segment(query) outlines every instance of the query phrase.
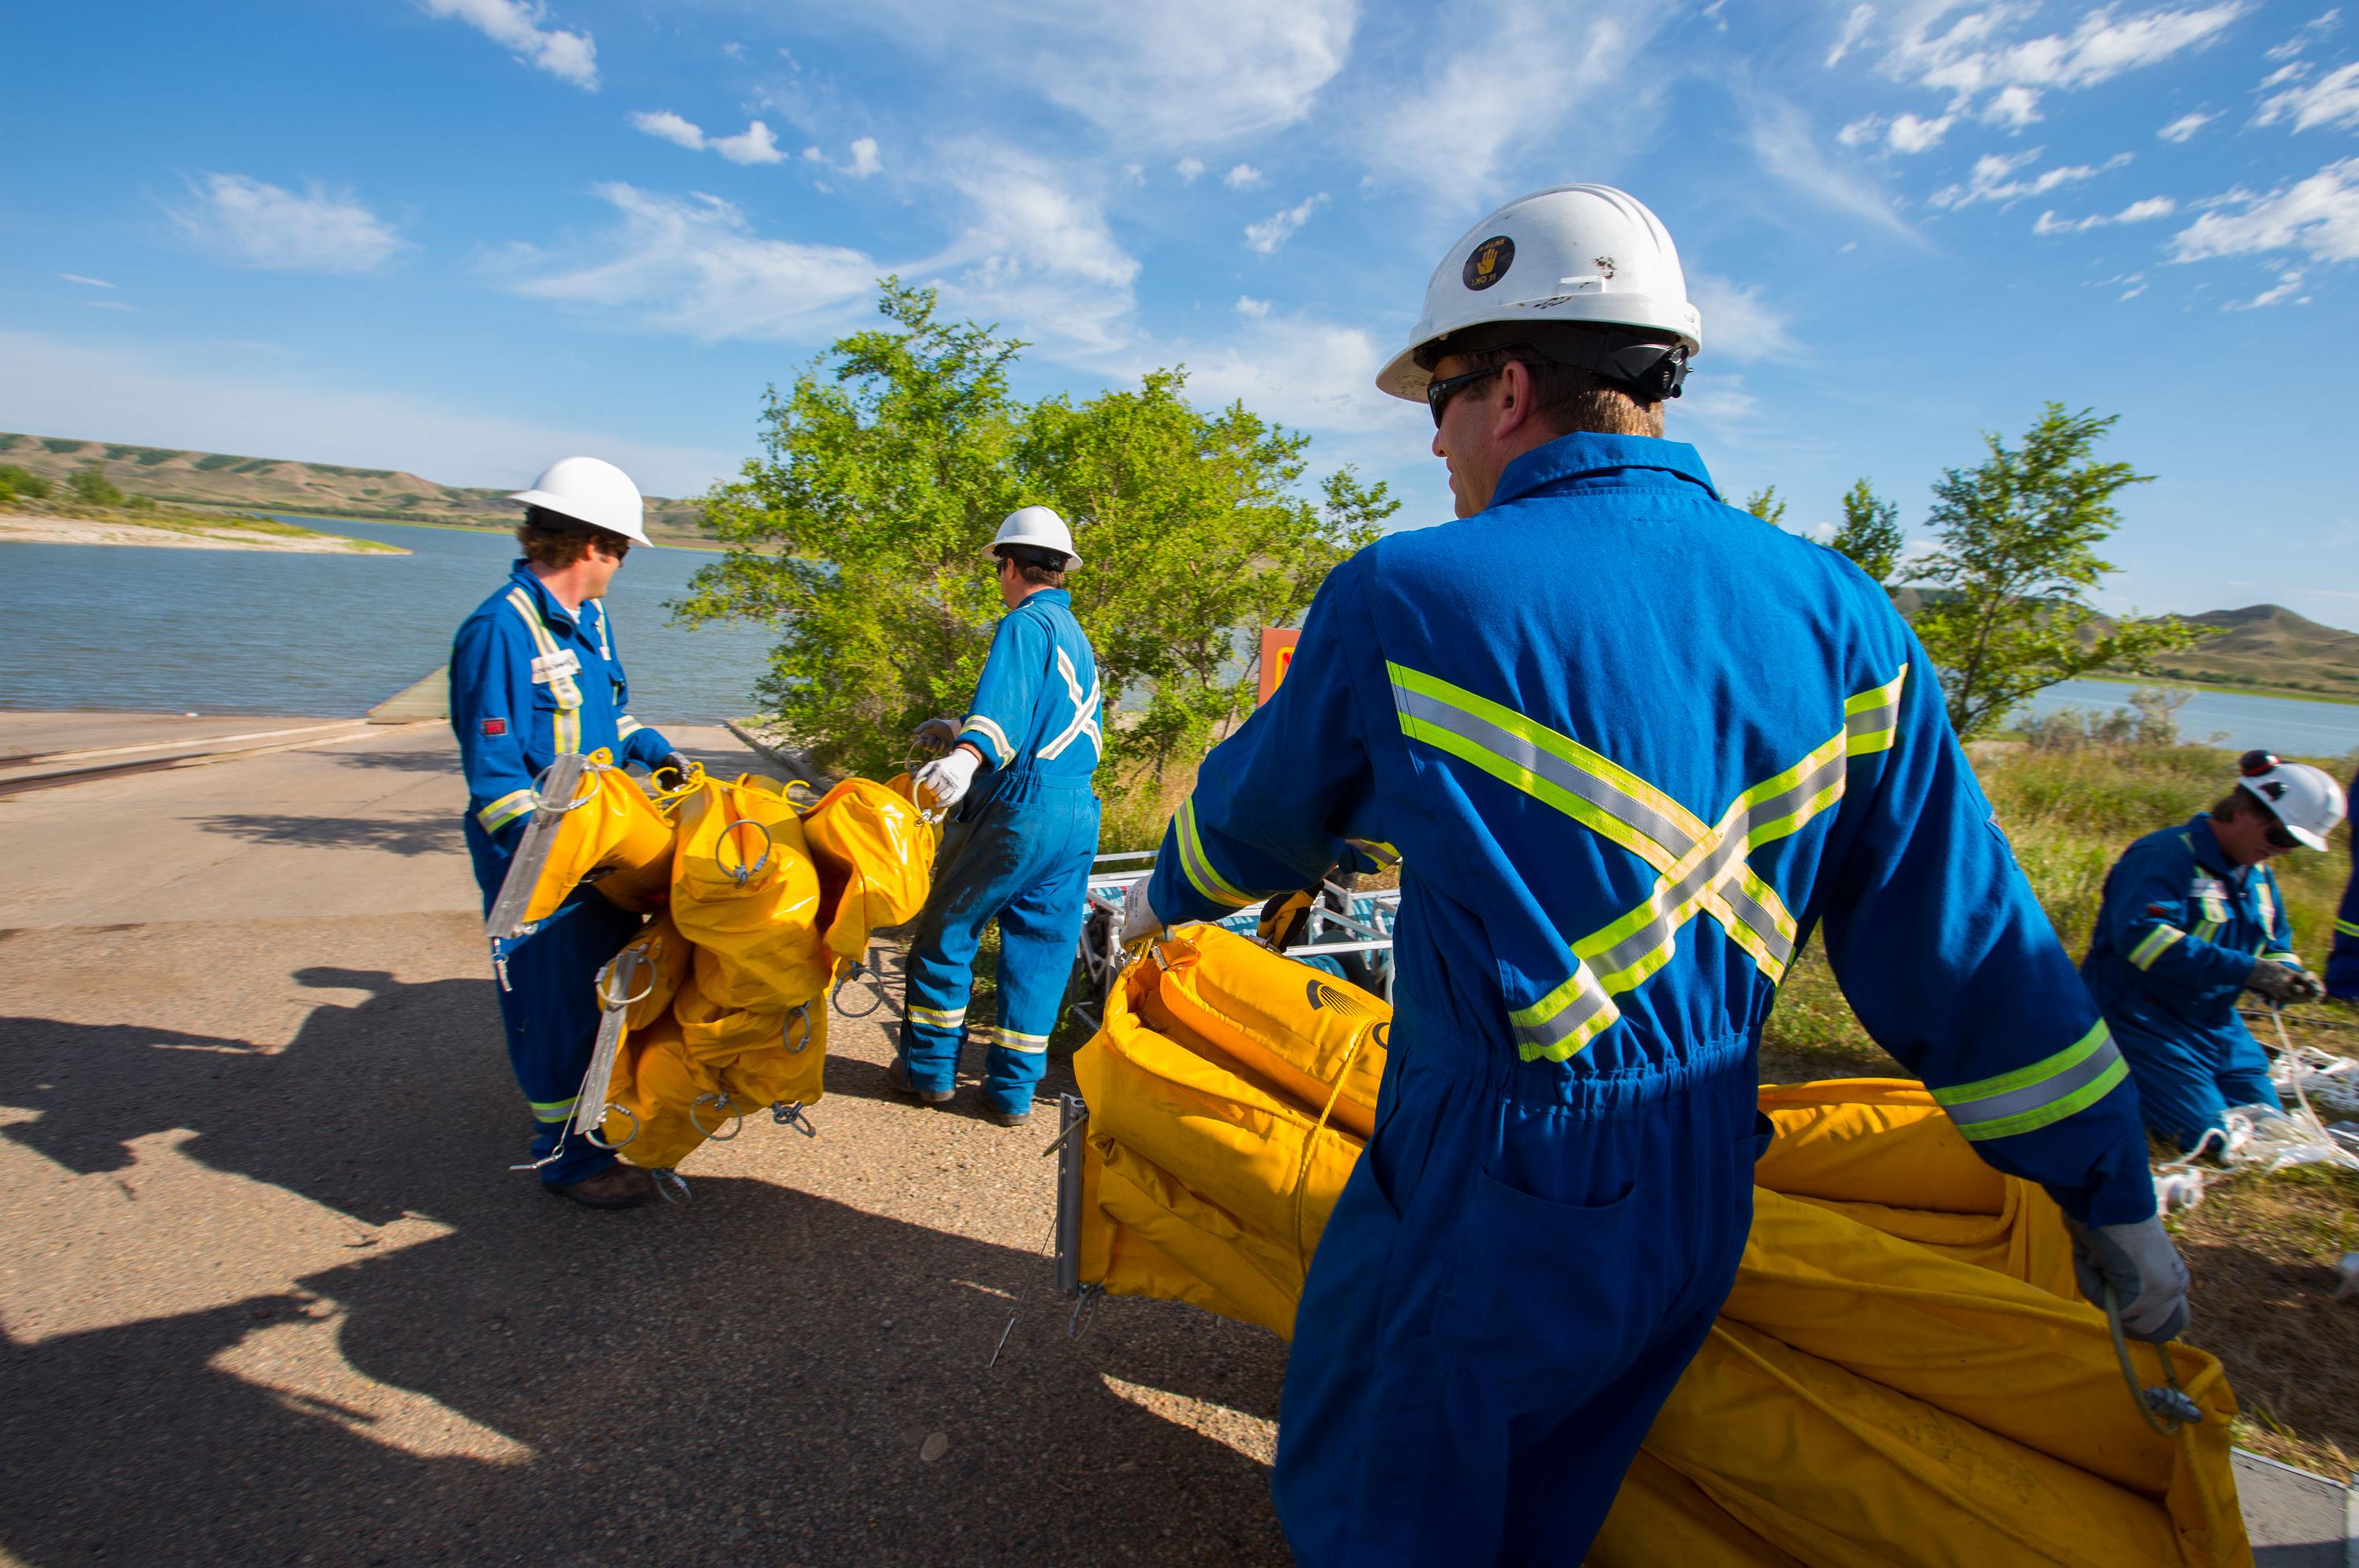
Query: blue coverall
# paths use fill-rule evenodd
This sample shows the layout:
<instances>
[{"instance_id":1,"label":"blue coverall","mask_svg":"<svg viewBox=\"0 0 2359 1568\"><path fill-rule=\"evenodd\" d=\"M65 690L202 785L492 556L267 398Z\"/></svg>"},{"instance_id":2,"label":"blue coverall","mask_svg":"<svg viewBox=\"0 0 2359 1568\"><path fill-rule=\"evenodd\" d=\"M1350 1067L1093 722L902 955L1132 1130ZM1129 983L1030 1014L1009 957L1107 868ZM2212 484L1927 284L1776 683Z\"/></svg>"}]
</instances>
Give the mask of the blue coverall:
<instances>
[{"instance_id":1,"label":"blue coverall","mask_svg":"<svg viewBox=\"0 0 2359 1568\"><path fill-rule=\"evenodd\" d=\"M1207 919L1314 880L1353 837L1390 842L1403 853L1394 1021L1374 1135L1343 1193L1310 1269L1284 1389L1274 1495L1291 1545L1304 1565L1580 1562L1641 1439L1724 1300L1750 1225L1752 1166L1768 1134L1756 1109L1755 1049L1788 962L1815 925L1850 1002L1875 1039L1928 1083L1992 1165L2045 1183L2071 1214L2100 1224L2145 1219L2155 1207L2133 1093L2102 1022L2026 883L1950 729L1928 659L1881 589L1838 555L1723 505L1692 448L1658 439L1570 434L1511 462L1484 513L1377 541L1330 574L1307 616L1288 681L1211 755L1161 846L1148 898L1165 920Z\"/></svg>"},{"instance_id":2,"label":"blue coverall","mask_svg":"<svg viewBox=\"0 0 2359 1568\"><path fill-rule=\"evenodd\" d=\"M917 930L909 960L901 1050L912 1084L926 1091L953 1088L975 956L985 925L996 918L1002 939L997 969L997 1023L986 1062L984 1091L990 1105L1013 1114L1027 1113L1041 1075L1085 908L1087 874L1097 846L1100 806L1091 782L1102 751L1101 699L1093 654L1062 589L1041 589L1001 620L959 738L978 747L987 767L955 811L938 853L933 890Z\"/></svg>"},{"instance_id":3,"label":"blue coverall","mask_svg":"<svg viewBox=\"0 0 2359 1568\"><path fill-rule=\"evenodd\" d=\"M2349 848L2354 868L2335 920L2334 935L2324 976L2331 996L2359 1003L2359 829L2350 835ZM2359 799L2359 776L2354 776L2348 799Z\"/></svg>"},{"instance_id":4,"label":"blue coverall","mask_svg":"<svg viewBox=\"0 0 2359 1568\"><path fill-rule=\"evenodd\" d=\"M673 749L668 740L627 713L627 683L602 601L587 601L577 620L519 560L507 583L478 606L457 630L450 665L450 710L471 798L462 828L487 914L532 810L532 781L562 752L609 751L616 760L653 768ZM584 887L520 938L498 945L499 999L512 1067L533 1116L532 1160L539 1161L558 1149L594 1045L600 1013L593 988L596 972L636 931L643 920ZM614 1156L582 1138L564 1138L559 1158L538 1171L545 1184L566 1185L594 1176L614 1163Z\"/></svg>"},{"instance_id":5,"label":"blue coverall","mask_svg":"<svg viewBox=\"0 0 2359 1568\"><path fill-rule=\"evenodd\" d=\"M2256 956L2299 967L2289 922L2273 874L2266 865L2237 868L2223 853L2206 815L2136 840L2109 872L2082 974L2132 1071L2145 1120L2158 1137L2190 1151L2209 1130L2221 1129L2227 1107L2251 1104L2281 1106L2268 1076L2268 1059L2236 1011L2236 1004Z\"/></svg>"}]
</instances>

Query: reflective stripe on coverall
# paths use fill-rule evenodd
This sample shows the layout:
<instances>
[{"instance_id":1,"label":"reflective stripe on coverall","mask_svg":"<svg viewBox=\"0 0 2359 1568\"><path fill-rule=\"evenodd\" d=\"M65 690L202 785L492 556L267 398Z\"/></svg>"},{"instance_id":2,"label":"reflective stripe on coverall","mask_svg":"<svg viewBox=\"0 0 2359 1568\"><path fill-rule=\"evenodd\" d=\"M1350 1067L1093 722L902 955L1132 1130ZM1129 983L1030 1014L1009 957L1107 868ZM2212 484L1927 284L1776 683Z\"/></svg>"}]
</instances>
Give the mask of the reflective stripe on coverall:
<instances>
[{"instance_id":1,"label":"reflective stripe on coverall","mask_svg":"<svg viewBox=\"0 0 2359 1568\"><path fill-rule=\"evenodd\" d=\"M1090 784L1102 750L1100 694L1093 655L1061 589L1043 589L1002 619L959 737L980 749L987 767L947 825L936 862L934 888L916 931L909 961L901 1051L913 1084L927 1091L953 1088L977 950L985 926L997 918L1002 936L996 979L998 1020L986 1061L984 1089L987 1103L1006 1112L1026 1112L1043 1072L1085 905L1087 872L1097 846L1099 804Z\"/></svg>"},{"instance_id":2,"label":"reflective stripe on coverall","mask_svg":"<svg viewBox=\"0 0 2359 1568\"><path fill-rule=\"evenodd\" d=\"M2226 1108L2246 1104L2281 1105L2268 1077L2268 1059L2235 1009L2256 956L2299 967L2289 922L2273 874L2266 865L2235 869L2221 847L2207 815L2135 841L2108 874L2082 974L2131 1069L2146 1122L2158 1137L2191 1150L2208 1129L2223 1129Z\"/></svg>"},{"instance_id":3,"label":"reflective stripe on coverall","mask_svg":"<svg viewBox=\"0 0 2359 1568\"><path fill-rule=\"evenodd\" d=\"M1749 1225L1756 1041L1787 965L1814 924L1850 1002L1875 1038L1927 1082L1992 1165L2045 1183L2071 1214L2104 1225L2153 1213L2143 1138L2123 1063L2029 889L1949 728L1927 658L1880 588L1835 554L1723 505L1691 447L1654 439L1573 434L1509 463L1484 514L1381 539L1335 571L1320 591L1277 696L1210 755L1160 850L1149 898L1165 920L1207 919L1316 878L1352 837L1392 842L1403 853L1395 1020L1375 1128L1312 1260L1285 1386L1274 1494L1292 1547L1305 1565L1580 1561L1643 1435L1728 1290Z\"/></svg>"},{"instance_id":4,"label":"reflective stripe on coverall","mask_svg":"<svg viewBox=\"0 0 2359 1568\"><path fill-rule=\"evenodd\" d=\"M2330 996L2359 1003L2359 829L2349 834L2349 850L2354 866L2335 920L2335 929L2325 975ZM2359 775L2354 775L2348 799L2359 799Z\"/></svg>"},{"instance_id":5,"label":"reflective stripe on coverall","mask_svg":"<svg viewBox=\"0 0 2359 1568\"><path fill-rule=\"evenodd\" d=\"M568 613L519 560L507 582L461 624L451 653L450 709L470 794L464 835L487 913L532 808L532 782L559 753L608 748L617 759L651 768L673 749L665 738L627 713L627 684L601 601L585 602L579 618ZM534 1119L530 1159L538 1161L558 1147L594 1045L599 1012L592 986L596 972L637 930L642 920L583 887L520 938L498 945L499 1002L513 1070ZM614 1162L613 1155L575 1138L565 1141L561 1157L538 1172L545 1182L566 1185L594 1175Z\"/></svg>"}]
</instances>

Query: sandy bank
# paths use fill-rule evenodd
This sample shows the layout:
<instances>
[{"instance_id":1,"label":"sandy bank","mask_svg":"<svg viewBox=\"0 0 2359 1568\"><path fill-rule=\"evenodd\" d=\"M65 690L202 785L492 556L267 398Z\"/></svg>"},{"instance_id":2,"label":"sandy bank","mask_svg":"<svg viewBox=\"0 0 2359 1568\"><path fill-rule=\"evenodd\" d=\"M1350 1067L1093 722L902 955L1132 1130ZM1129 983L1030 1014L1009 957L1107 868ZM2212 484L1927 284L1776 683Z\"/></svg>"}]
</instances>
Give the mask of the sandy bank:
<instances>
[{"instance_id":1,"label":"sandy bank","mask_svg":"<svg viewBox=\"0 0 2359 1568\"><path fill-rule=\"evenodd\" d=\"M40 543L316 553L408 554L397 547L321 533L280 533L239 527L233 523L175 522L168 524L147 524L40 515L0 515L0 543Z\"/></svg>"}]
</instances>

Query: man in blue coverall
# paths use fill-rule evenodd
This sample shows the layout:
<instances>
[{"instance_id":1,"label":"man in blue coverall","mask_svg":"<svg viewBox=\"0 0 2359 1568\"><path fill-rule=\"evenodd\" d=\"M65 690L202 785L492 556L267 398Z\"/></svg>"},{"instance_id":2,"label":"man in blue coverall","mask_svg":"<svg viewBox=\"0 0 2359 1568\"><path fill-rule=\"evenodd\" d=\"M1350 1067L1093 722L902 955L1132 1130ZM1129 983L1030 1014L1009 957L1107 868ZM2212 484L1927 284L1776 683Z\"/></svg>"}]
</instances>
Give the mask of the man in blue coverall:
<instances>
[{"instance_id":1,"label":"man in blue coverall","mask_svg":"<svg viewBox=\"0 0 2359 1568\"><path fill-rule=\"evenodd\" d=\"M1434 273L1421 321L1377 386L1430 406L1461 521L1387 536L1332 572L1308 614L1287 681L1204 765L1125 932L1212 918L1317 880L1353 838L1390 842L1403 855L1393 1028L1375 1128L1312 1259L1284 1388L1273 1493L1295 1555L1306 1565L1580 1562L1650 1422L1722 1306L1749 1229L1752 1167L1769 1133L1756 1109L1755 1049L1781 977L1813 926L1853 1006L1878 1040L1924 1079L1990 1164L2043 1183L2069 1214L2093 1280L2111 1281L2140 1336L2168 1339L2185 1323L2185 1272L2158 1221L2126 1070L2020 872L1948 725L1935 673L1882 589L1838 555L1726 506L1692 448L1660 439L1663 399L1676 393L1701 333L1669 234L1645 206L1612 188L1569 185L1514 201L1466 233Z\"/></svg>"},{"instance_id":2,"label":"man in blue coverall","mask_svg":"<svg viewBox=\"0 0 2359 1568\"><path fill-rule=\"evenodd\" d=\"M2235 1009L2241 993L2249 988L2274 1004L2315 1000L2326 990L2294 954L2292 928L2267 859L2298 847L2325 848L2326 834L2343 813L2342 791L2331 776L2255 750L2244 756L2238 785L2204 814L2136 840L2109 873L2082 972L2132 1071L2146 1124L2158 1137L2189 1152L2208 1142L2224 1148L2228 1108L2256 1104L2281 1110L2267 1056Z\"/></svg>"},{"instance_id":3,"label":"man in blue coverall","mask_svg":"<svg viewBox=\"0 0 2359 1568\"><path fill-rule=\"evenodd\" d=\"M463 833L488 914L534 806L534 781L560 753L606 750L619 762L675 770L689 766L660 734L629 716L626 681L602 596L633 543L647 544L641 495L621 470L594 458L571 456L548 468L532 488L510 496L528 508L517 533L525 553L503 583L457 629L450 667L450 709L471 797ZM530 1160L547 1189L594 1208L634 1207L652 1195L647 1176L565 1130L593 1049L599 1018L594 975L642 924L585 885L520 938L495 945L500 1005L512 1067L529 1105L533 1127Z\"/></svg>"},{"instance_id":4,"label":"man in blue coverall","mask_svg":"<svg viewBox=\"0 0 2359 1568\"><path fill-rule=\"evenodd\" d=\"M934 886L910 949L900 1051L889 1072L894 1086L926 1105L951 1099L977 949L986 924L998 920L997 1019L984 1074L984 1114L1003 1126L1021 1126L1029 1115L1085 910L1087 874L1097 846L1100 808L1091 782L1102 751L1101 702L1093 653L1071 610L1063 574L1081 563L1064 521L1047 506L1032 506L1008 515L992 547L1006 615L998 626L967 717L928 721L919 738L950 746L947 755L921 768L915 780L938 806L953 810L937 857Z\"/></svg>"},{"instance_id":5,"label":"man in blue coverall","mask_svg":"<svg viewBox=\"0 0 2359 1568\"><path fill-rule=\"evenodd\" d=\"M2359 1003L2359 833L2354 833L2349 846L2353 867L2334 923L2334 933L2325 976L2329 995L2336 999ZM2359 795L2359 776L2354 776L2351 792Z\"/></svg>"}]
</instances>

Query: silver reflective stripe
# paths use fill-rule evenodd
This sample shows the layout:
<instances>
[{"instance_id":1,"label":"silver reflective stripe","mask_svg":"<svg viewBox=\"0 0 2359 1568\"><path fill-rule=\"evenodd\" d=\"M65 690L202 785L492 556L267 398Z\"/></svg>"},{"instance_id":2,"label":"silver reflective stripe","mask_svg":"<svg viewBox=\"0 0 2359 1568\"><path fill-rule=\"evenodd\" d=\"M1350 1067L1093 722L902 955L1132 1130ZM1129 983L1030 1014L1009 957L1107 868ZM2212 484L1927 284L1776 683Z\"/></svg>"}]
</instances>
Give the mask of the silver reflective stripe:
<instances>
[{"instance_id":1,"label":"silver reflective stripe","mask_svg":"<svg viewBox=\"0 0 2359 1568\"><path fill-rule=\"evenodd\" d=\"M1962 1133L1971 1140L2013 1136L2042 1127L2093 1105L2126 1075L2127 1067L2102 1021L2072 1046L2017 1073L1934 1093Z\"/></svg>"},{"instance_id":2,"label":"silver reflective stripe","mask_svg":"<svg viewBox=\"0 0 2359 1568\"><path fill-rule=\"evenodd\" d=\"M1576 1037L1582 1042L1619 1018L1619 1010L1585 964L1580 964L1574 980L1568 983L1577 987L1571 999L1556 1012L1537 1021L1521 1021L1540 1008L1525 1009L1514 1016L1513 1033L1526 1060L1545 1053L1561 1041Z\"/></svg>"}]
</instances>

